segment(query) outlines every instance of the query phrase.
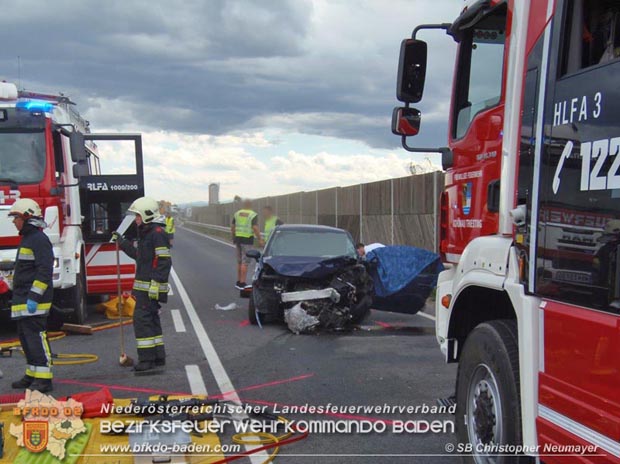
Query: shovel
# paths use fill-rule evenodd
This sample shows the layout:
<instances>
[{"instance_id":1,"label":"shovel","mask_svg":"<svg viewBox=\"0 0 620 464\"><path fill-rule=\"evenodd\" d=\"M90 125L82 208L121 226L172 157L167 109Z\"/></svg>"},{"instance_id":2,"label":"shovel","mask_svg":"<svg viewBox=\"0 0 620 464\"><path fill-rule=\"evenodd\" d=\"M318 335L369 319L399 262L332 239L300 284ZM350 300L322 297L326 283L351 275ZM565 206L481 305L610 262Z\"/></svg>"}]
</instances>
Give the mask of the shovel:
<instances>
[{"instance_id":1,"label":"shovel","mask_svg":"<svg viewBox=\"0 0 620 464\"><path fill-rule=\"evenodd\" d=\"M122 292L121 283L120 260L120 249L119 242L117 239L115 243L117 278L117 307L119 316L120 330L120 351L119 364L124 367L128 367L133 366L134 362L132 358L127 355L125 349L125 342L123 318L123 309Z\"/></svg>"}]
</instances>

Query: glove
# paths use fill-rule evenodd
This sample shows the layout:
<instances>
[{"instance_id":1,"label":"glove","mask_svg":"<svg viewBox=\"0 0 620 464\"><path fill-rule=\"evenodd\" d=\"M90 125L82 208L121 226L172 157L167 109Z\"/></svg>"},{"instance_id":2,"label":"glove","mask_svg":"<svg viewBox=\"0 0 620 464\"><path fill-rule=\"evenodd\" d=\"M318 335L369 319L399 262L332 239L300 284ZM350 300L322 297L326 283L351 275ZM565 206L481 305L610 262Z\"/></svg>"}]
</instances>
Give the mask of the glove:
<instances>
[{"instance_id":1,"label":"glove","mask_svg":"<svg viewBox=\"0 0 620 464\"><path fill-rule=\"evenodd\" d=\"M150 299L154 300L158 300L159 298L159 283L153 280L151 280L149 289L148 291L148 295Z\"/></svg>"},{"instance_id":2,"label":"glove","mask_svg":"<svg viewBox=\"0 0 620 464\"><path fill-rule=\"evenodd\" d=\"M31 299L28 299L26 303L28 312L31 314L33 314L36 312L37 308L37 302Z\"/></svg>"},{"instance_id":3,"label":"glove","mask_svg":"<svg viewBox=\"0 0 620 464\"><path fill-rule=\"evenodd\" d=\"M113 243L118 241L120 245L121 241L122 243L123 237L116 231L115 231L112 233L111 242Z\"/></svg>"}]
</instances>

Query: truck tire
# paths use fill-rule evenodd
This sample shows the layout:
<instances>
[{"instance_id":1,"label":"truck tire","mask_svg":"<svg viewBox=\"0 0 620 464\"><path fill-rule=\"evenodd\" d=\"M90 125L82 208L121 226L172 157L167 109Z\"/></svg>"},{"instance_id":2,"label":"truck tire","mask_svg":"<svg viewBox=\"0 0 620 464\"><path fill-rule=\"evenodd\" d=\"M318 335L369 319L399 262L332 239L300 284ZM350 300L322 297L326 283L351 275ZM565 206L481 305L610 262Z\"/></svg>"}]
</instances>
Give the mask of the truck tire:
<instances>
[{"instance_id":1,"label":"truck tire","mask_svg":"<svg viewBox=\"0 0 620 464\"><path fill-rule=\"evenodd\" d=\"M74 309L73 310L69 317L70 322L77 324L82 324L85 322L87 315L86 282L86 276L85 272L86 268L83 259L80 266L81 272L76 275L76 285L72 288L68 290L67 306Z\"/></svg>"},{"instance_id":2,"label":"truck tire","mask_svg":"<svg viewBox=\"0 0 620 464\"><path fill-rule=\"evenodd\" d=\"M249 320L252 325L258 325L258 319L257 321L255 306L253 294L251 294L249 298L248 309L248 316Z\"/></svg>"},{"instance_id":3,"label":"truck tire","mask_svg":"<svg viewBox=\"0 0 620 464\"><path fill-rule=\"evenodd\" d=\"M481 449L481 445L522 445L522 438L517 326L515 320L497 320L478 325L467 338L459 362L456 391L457 399L456 416L456 427L458 442L462 444L472 443L473 449L464 453L463 462L481 464L532 463L531 458L525 456L505 455L488 455Z\"/></svg>"}]
</instances>

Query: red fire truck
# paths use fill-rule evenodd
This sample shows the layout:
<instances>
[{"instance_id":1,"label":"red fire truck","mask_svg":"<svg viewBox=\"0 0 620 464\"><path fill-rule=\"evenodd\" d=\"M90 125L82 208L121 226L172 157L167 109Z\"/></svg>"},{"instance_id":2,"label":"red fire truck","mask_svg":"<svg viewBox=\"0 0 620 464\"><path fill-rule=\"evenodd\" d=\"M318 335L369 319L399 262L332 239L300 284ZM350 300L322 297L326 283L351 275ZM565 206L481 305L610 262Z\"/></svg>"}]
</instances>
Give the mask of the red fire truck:
<instances>
[{"instance_id":1,"label":"red fire truck","mask_svg":"<svg viewBox=\"0 0 620 464\"><path fill-rule=\"evenodd\" d=\"M609 0L470 0L453 23L421 25L402 43L396 95L405 105L394 110L392 128L408 150L441 152L446 179L440 202L439 235L440 252L448 268L439 277L436 308L436 336L447 362L459 362L456 386L456 427L467 462L519 462L535 455L545 462L620 462L620 2ZM428 29L444 30L458 45L452 94L447 147L427 149L411 147L406 139L420 131L421 112L409 106L422 100L427 62L427 44L417 37ZM522 457L497 454L508 445L522 446Z\"/></svg>"},{"instance_id":2,"label":"red fire truck","mask_svg":"<svg viewBox=\"0 0 620 464\"><path fill-rule=\"evenodd\" d=\"M137 134L91 134L88 122L81 117L68 97L19 91L13 83L0 82L0 309L8 309L11 296L10 289L19 236L8 215L11 206L18 198L32 198L41 206L47 226L45 230L53 245L55 259L53 272L54 294L53 309L81 324L86 315L86 295L109 294L117 292L117 272L114 246L109 243L111 233L120 226L126 210L133 200L144 195L141 135ZM135 159L135 169L129 169L130 174L105 174L101 172L101 161L96 142L115 145L113 152L127 158ZM121 280L123 289L130 290L135 270L134 262L121 254ZM135 235L135 230L129 229L128 234Z\"/></svg>"}]
</instances>

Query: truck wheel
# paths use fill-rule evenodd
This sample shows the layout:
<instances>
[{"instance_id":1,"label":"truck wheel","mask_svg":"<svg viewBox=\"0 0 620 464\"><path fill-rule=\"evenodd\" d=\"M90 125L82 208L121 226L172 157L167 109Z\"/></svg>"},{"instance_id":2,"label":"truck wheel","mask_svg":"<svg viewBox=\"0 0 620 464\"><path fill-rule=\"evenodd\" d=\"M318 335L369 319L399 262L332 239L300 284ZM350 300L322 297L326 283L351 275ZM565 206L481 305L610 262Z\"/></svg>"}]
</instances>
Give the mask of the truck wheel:
<instances>
[{"instance_id":1,"label":"truck wheel","mask_svg":"<svg viewBox=\"0 0 620 464\"><path fill-rule=\"evenodd\" d=\"M81 272L76 275L76 284L73 288L69 290L67 305L73 309L73 311L69 317L70 321L77 324L82 324L85 322L87 315L86 288L86 275L85 271L86 269L85 264L82 260L81 265Z\"/></svg>"},{"instance_id":2,"label":"truck wheel","mask_svg":"<svg viewBox=\"0 0 620 464\"><path fill-rule=\"evenodd\" d=\"M501 456L484 453L484 444L493 447L499 445L522 445L518 352L517 326L515 320L498 320L479 324L467 338L460 358L457 379L457 389L456 425L458 442L464 444L470 443L473 447L468 456L463 456L464 462L480 464L527 463L532 461L528 457L511 455Z\"/></svg>"},{"instance_id":3,"label":"truck wheel","mask_svg":"<svg viewBox=\"0 0 620 464\"><path fill-rule=\"evenodd\" d=\"M253 294L250 294L248 308L248 316L249 320L252 325L258 325L258 321L256 315L254 299Z\"/></svg>"}]
</instances>

